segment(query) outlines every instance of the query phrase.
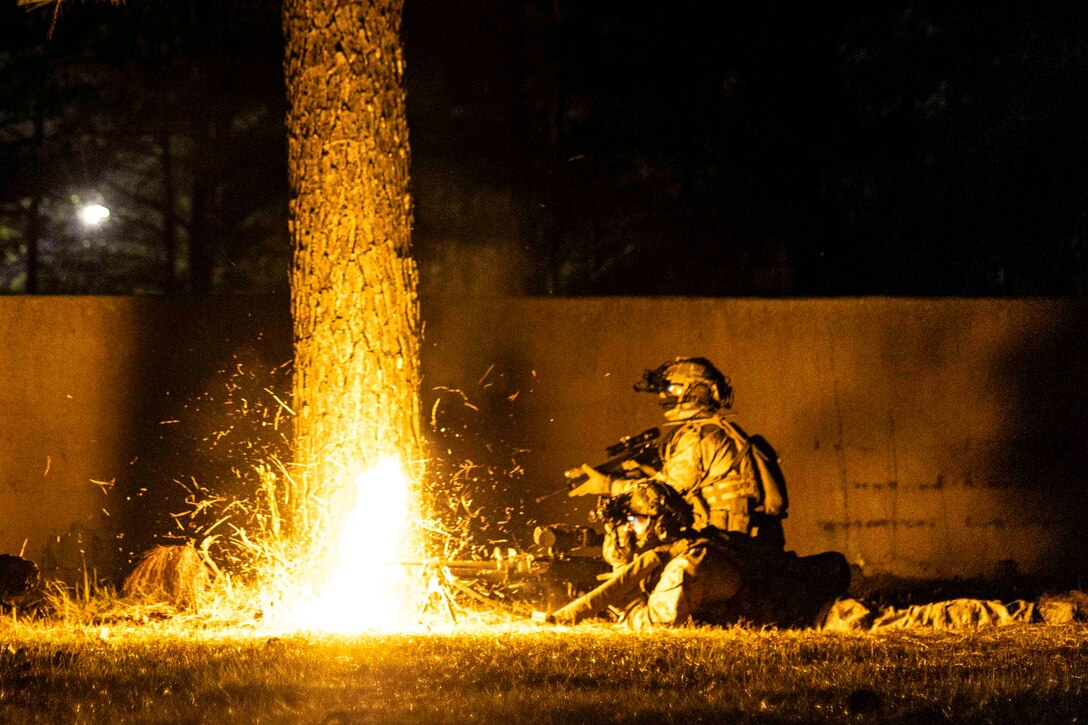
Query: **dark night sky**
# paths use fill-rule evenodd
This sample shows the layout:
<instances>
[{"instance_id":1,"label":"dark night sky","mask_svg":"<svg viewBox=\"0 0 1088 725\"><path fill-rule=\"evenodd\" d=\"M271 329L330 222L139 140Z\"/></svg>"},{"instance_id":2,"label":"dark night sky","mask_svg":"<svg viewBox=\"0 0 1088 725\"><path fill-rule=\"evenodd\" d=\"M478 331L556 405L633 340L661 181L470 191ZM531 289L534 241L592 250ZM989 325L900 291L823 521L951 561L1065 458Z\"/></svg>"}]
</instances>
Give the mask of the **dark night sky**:
<instances>
[{"instance_id":1,"label":"dark night sky","mask_svg":"<svg viewBox=\"0 0 1088 725\"><path fill-rule=\"evenodd\" d=\"M1088 6L1079 2L1046 2L1007 7L987 3L581 2L570 0L405 0L405 38L416 216L415 242L425 293L488 292L796 296L819 295L1078 295L1088 289L1088 147L1084 120L1088 82ZM0 111L0 286L16 292L28 237L41 239L41 291L265 291L284 287L287 256L278 4L257 0L233 0L169 7L132 2L122 8L70 4L52 43L43 42L48 13L3 9ZM87 258L87 233L70 225L71 197L94 189L118 212L90 244L100 252ZM47 222L34 231L26 212L36 198ZM42 108L41 134L33 136L36 109Z\"/></svg>"}]
</instances>

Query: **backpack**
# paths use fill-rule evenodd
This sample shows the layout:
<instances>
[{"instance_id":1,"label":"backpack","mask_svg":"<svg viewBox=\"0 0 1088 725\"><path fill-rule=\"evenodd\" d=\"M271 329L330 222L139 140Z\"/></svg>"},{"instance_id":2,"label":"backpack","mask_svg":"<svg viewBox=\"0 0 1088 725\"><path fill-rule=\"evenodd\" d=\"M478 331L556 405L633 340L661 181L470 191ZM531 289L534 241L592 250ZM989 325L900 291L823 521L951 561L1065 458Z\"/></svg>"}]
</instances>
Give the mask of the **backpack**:
<instances>
[{"instance_id":1,"label":"backpack","mask_svg":"<svg viewBox=\"0 0 1088 725\"><path fill-rule=\"evenodd\" d=\"M732 468L738 467L746 455L751 461L753 470L758 479L758 487L760 494L758 508L767 515L785 518L788 507L788 497L784 475L781 470L777 454L771 445L760 435L748 436L737 424L715 417L715 421L735 443L739 452Z\"/></svg>"}]
</instances>

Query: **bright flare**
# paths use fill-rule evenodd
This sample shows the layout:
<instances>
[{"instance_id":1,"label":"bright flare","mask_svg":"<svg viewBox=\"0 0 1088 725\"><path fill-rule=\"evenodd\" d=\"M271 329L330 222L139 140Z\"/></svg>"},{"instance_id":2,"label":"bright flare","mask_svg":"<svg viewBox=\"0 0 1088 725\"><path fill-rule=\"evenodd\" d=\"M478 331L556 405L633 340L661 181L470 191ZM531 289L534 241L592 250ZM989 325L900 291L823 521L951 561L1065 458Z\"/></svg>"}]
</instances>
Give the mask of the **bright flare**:
<instances>
[{"instance_id":1,"label":"bright flare","mask_svg":"<svg viewBox=\"0 0 1088 725\"><path fill-rule=\"evenodd\" d=\"M79 212L81 220L87 225L91 226L95 226L101 223L110 216L110 210L99 204L93 204L83 207Z\"/></svg>"},{"instance_id":2,"label":"bright flare","mask_svg":"<svg viewBox=\"0 0 1088 725\"><path fill-rule=\"evenodd\" d=\"M339 539L334 548L326 584L316 587L316 594L292 609L288 619L293 627L341 633L394 629L408 624L416 614L406 572L396 563L412 556L412 486L399 461L391 457L382 459L373 468L356 477L352 510L341 520Z\"/></svg>"}]
</instances>

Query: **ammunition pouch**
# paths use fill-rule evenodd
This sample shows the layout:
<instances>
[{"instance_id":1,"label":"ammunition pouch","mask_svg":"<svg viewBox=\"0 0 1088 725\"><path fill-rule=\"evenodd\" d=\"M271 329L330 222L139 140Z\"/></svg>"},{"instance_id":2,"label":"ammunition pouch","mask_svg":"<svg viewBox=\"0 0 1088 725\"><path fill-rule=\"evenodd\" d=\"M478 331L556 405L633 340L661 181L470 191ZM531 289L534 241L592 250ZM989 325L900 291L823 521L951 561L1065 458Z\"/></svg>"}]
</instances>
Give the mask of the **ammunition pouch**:
<instances>
[{"instance_id":1,"label":"ammunition pouch","mask_svg":"<svg viewBox=\"0 0 1088 725\"><path fill-rule=\"evenodd\" d=\"M699 488L689 494L689 500L695 509L696 529L709 525L724 531L731 531L750 534L751 507L755 499L754 492L747 491L742 480L731 477Z\"/></svg>"},{"instance_id":2,"label":"ammunition pouch","mask_svg":"<svg viewBox=\"0 0 1088 725\"><path fill-rule=\"evenodd\" d=\"M745 482L739 479L728 478L709 485L704 486L699 489L702 498L710 510L721 509L727 509L734 504L731 504L739 499L755 498L756 493L751 485L745 485Z\"/></svg>"}]
</instances>

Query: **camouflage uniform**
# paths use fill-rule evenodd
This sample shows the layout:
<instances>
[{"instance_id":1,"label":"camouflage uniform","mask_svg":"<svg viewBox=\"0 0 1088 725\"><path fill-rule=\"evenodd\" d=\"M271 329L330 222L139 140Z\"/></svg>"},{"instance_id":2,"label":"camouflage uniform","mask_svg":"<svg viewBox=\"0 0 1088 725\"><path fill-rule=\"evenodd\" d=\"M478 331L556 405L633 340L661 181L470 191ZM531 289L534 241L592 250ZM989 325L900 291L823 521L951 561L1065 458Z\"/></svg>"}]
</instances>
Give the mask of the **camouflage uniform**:
<instances>
[{"instance_id":1,"label":"camouflage uniform","mask_svg":"<svg viewBox=\"0 0 1088 725\"><path fill-rule=\"evenodd\" d=\"M610 492L612 496L621 495L650 480L662 481L680 493L693 508L695 530L713 526L719 530L752 536L769 545L784 549L785 544L782 523L787 503L784 499L784 488L776 468L772 468L764 454L738 426L716 415L685 421L665 436L662 446L662 469L652 478L613 480ZM630 543L625 537L625 528L608 525L603 550L605 559L615 567L631 561Z\"/></svg>"},{"instance_id":2,"label":"camouflage uniform","mask_svg":"<svg viewBox=\"0 0 1088 725\"><path fill-rule=\"evenodd\" d=\"M803 627L816 625L832 602L847 591L850 570L841 554L828 553L802 558L744 537L730 537L727 533L706 536L690 533L639 554L628 564L617 570L612 579L552 614L555 623L576 624L609 609L620 612L620 622L637 631L650 631L656 628L694 624L725 625L746 622L759 626Z\"/></svg>"},{"instance_id":3,"label":"camouflage uniform","mask_svg":"<svg viewBox=\"0 0 1088 725\"><path fill-rule=\"evenodd\" d=\"M729 559L723 547L717 546L709 539L708 538L680 539L670 550L671 558L664 564L656 581L648 580L645 595L635 598L626 608L622 620L627 626L637 631L647 631L657 627L682 625L689 623L719 623L722 611L729 608L730 602L742 587L741 570Z\"/></svg>"},{"instance_id":4,"label":"camouflage uniform","mask_svg":"<svg viewBox=\"0 0 1088 725\"><path fill-rule=\"evenodd\" d=\"M668 436L663 446L663 466L658 477L682 494L694 508L696 529L710 525L724 531L741 533L762 538L766 543L784 546L781 521L786 509L782 486L765 455L738 426L716 415L686 421Z\"/></svg>"},{"instance_id":5,"label":"camouflage uniform","mask_svg":"<svg viewBox=\"0 0 1088 725\"><path fill-rule=\"evenodd\" d=\"M661 467L649 478L611 478L586 466L581 467L589 478L585 483L568 492L569 496L589 495L618 496L647 481L663 482L681 494L693 508L695 529L711 526L721 531L744 534L781 549L785 544L782 524L788 505L784 480L773 450L758 436L750 437L723 415L732 408L733 390L728 379L705 358L678 358L646 372L634 390L657 394L667 422L667 431L661 444ZM632 552L621 521L606 524L604 556L615 568L631 562Z\"/></svg>"},{"instance_id":6,"label":"camouflage uniform","mask_svg":"<svg viewBox=\"0 0 1088 725\"><path fill-rule=\"evenodd\" d=\"M726 535L704 537L692 532L693 515L691 506L674 488L657 481L634 482L629 490L612 498L612 515L625 521L613 530L627 533L623 564L614 561L615 571L610 580L554 613L553 618L560 623L573 624L608 609L623 613L622 618L633 628L641 630L696 621L708 621L704 615L728 602L742 586L741 568L728 556Z\"/></svg>"},{"instance_id":7,"label":"camouflage uniform","mask_svg":"<svg viewBox=\"0 0 1088 725\"><path fill-rule=\"evenodd\" d=\"M721 607L733 597L741 587L740 572L722 556L722 551L705 538L682 539L640 553L629 563L616 571L612 579L588 594L575 600L552 615L556 622L563 624L575 624L608 609L622 612L621 620L634 630L645 631L657 627L709 621L708 615Z\"/></svg>"}]
</instances>

